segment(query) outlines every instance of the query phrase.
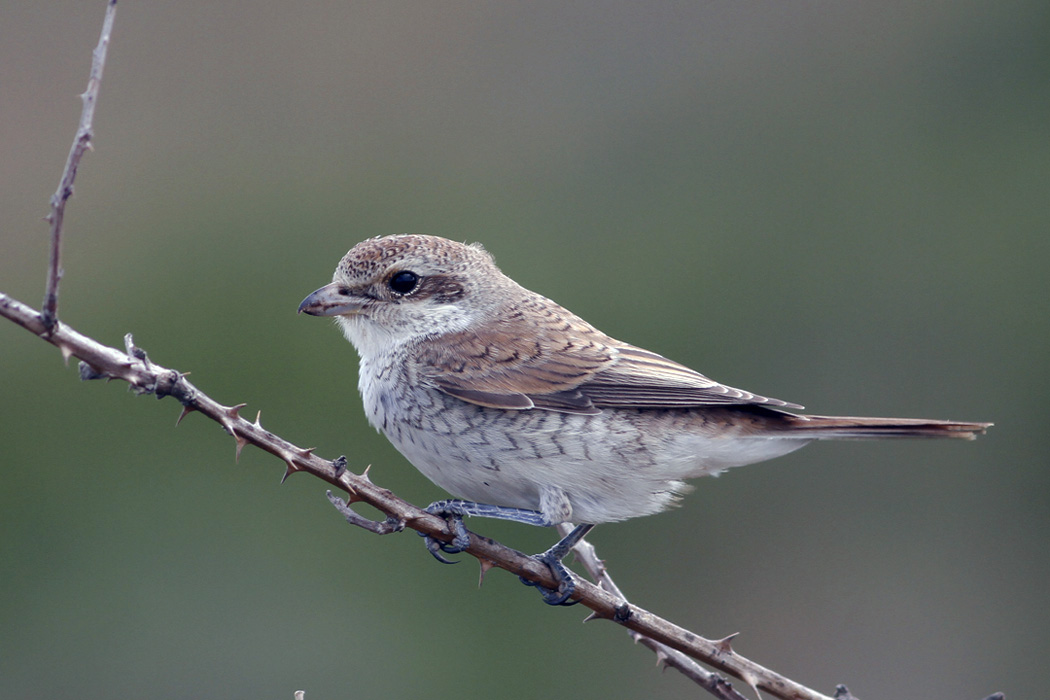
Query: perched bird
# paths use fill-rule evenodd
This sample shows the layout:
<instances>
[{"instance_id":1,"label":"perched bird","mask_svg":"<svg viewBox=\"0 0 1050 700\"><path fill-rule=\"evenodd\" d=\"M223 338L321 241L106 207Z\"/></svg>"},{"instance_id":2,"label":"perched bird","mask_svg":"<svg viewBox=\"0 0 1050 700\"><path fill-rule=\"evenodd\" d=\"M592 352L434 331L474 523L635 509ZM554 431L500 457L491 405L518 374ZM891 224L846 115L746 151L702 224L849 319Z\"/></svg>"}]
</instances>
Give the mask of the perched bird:
<instances>
[{"instance_id":1,"label":"perched bird","mask_svg":"<svg viewBox=\"0 0 1050 700\"><path fill-rule=\"evenodd\" d=\"M338 264L331 283L311 293L298 310L315 316L334 316L360 357L359 387L368 419L425 476L460 500L437 501L427 509L448 517L458 537L450 544L427 540L431 553L462 551L468 540L461 516L480 515L545 526L571 522L579 523L572 533L538 558L549 564L559 584L558 590L539 589L549 604L567 604L575 586L560 560L594 524L653 514L669 508L689 488L684 480L787 454L814 440L916 437L972 439L992 424L915 419L836 417L799 414L801 406L726 386L667 358L608 336L558 304L517 284L499 269L484 248L426 235L397 235L366 240L353 247Z\"/></svg>"}]
</instances>

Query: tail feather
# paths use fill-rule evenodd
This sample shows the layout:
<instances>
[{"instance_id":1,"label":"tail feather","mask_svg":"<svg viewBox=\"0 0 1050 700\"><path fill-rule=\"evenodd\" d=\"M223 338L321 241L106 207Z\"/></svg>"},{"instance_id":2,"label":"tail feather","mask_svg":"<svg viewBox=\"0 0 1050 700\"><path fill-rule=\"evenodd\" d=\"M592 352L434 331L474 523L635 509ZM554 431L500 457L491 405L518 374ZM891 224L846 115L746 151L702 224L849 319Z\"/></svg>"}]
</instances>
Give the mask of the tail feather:
<instances>
[{"instance_id":1,"label":"tail feather","mask_svg":"<svg viewBox=\"0 0 1050 700\"><path fill-rule=\"evenodd\" d=\"M963 422L923 419L819 416L815 415L792 415L792 419L784 426L785 430L807 439L871 439L894 438L951 438L972 440L987 430L993 423Z\"/></svg>"}]
</instances>

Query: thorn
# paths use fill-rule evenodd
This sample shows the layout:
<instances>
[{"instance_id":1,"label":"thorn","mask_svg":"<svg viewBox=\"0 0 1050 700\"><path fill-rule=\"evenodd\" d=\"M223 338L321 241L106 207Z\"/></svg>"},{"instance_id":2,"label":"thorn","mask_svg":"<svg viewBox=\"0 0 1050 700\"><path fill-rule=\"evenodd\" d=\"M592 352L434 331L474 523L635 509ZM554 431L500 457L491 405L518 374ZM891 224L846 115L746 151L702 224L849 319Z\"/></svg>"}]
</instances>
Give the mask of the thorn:
<instances>
[{"instance_id":1,"label":"thorn","mask_svg":"<svg viewBox=\"0 0 1050 700\"><path fill-rule=\"evenodd\" d=\"M312 447L308 448L298 448L297 452L300 457L305 459L310 457L316 449L316 447Z\"/></svg>"},{"instance_id":2,"label":"thorn","mask_svg":"<svg viewBox=\"0 0 1050 700\"><path fill-rule=\"evenodd\" d=\"M656 664L658 668L662 671L666 670L669 659L668 655L662 650L657 649L656 654Z\"/></svg>"},{"instance_id":3,"label":"thorn","mask_svg":"<svg viewBox=\"0 0 1050 700\"><path fill-rule=\"evenodd\" d=\"M183 405L182 410L176 422L176 426L180 425L182 421L186 416L192 412L196 411L197 409L191 406L187 405Z\"/></svg>"},{"instance_id":4,"label":"thorn","mask_svg":"<svg viewBox=\"0 0 1050 700\"><path fill-rule=\"evenodd\" d=\"M368 464L365 468L360 476L362 478L370 483L372 483L369 476L369 472L371 468L372 464Z\"/></svg>"},{"instance_id":5,"label":"thorn","mask_svg":"<svg viewBox=\"0 0 1050 700\"><path fill-rule=\"evenodd\" d=\"M261 410L258 410L256 418L253 424L257 429L262 430L262 427L260 422L261 416Z\"/></svg>"},{"instance_id":6,"label":"thorn","mask_svg":"<svg viewBox=\"0 0 1050 700\"><path fill-rule=\"evenodd\" d=\"M280 484L283 485L290 475L300 470L290 461L286 461L286 470L284 474L281 479Z\"/></svg>"},{"instance_id":7,"label":"thorn","mask_svg":"<svg viewBox=\"0 0 1050 700\"><path fill-rule=\"evenodd\" d=\"M248 441L244 438L238 435L234 435L236 442L236 450L235 461L239 463L239 458L241 454L243 447L247 445Z\"/></svg>"},{"instance_id":8,"label":"thorn","mask_svg":"<svg viewBox=\"0 0 1050 700\"><path fill-rule=\"evenodd\" d=\"M64 345L59 348L63 358L64 364L68 367L69 360L73 355L72 349Z\"/></svg>"},{"instance_id":9,"label":"thorn","mask_svg":"<svg viewBox=\"0 0 1050 700\"><path fill-rule=\"evenodd\" d=\"M727 636L722 639L714 641L714 644L719 653L726 654L730 654L734 653L731 645L735 637L739 635L739 632Z\"/></svg>"},{"instance_id":10,"label":"thorn","mask_svg":"<svg viewBox=\"0 0 1050 700\"><path fill-rule=\"evenodd\" d=\"M478 560L480 567L480 572L478 586L481 589L486 573L496 565L491 560L480 558L479 556Z\"/></svg>"},{"instance_id":11,"label":"thorn","mask_svg":"<svg viewBox=\"0 0 1050 700\"><path fill-rule=\"evenodd\" d=\"M54 219L53 215L52 213L48 213L48 214L42 217L42 220L48 223L53 223Z\"/></svg>"},{"instance_id":12,"label":"thorn","mask_svg":"<svg viewBox=\"0 0 1050 700\"><path fill-rule=\"evenodd\" d=\"M240 419L239 412L240 410L248 404L244 403L240 403L225 409L226 414L231 418L236 419Z\"/></svg>"},{"instance_id":13,"label":"thorn","mask_svg":"<svg viewBox=\"0 0 1050 700\"><path fill-rule=\"evenodd\" d=\"M758 688L757 684L757 680L751 675L753 674L747 673L748 678L744 680L746 681L755 694L755 695L758 700L762 700L762 696Z\"/></svg>"},{"instance_id":14,"label":"thorn","mask_svg":"<svg viewBox=\"0 0 1050 700\"><path fill-rule=\"evenodd\" d=\"M589 615L582 620L583 624L598 619L602 619L602 616L598 615L596 612L592 611Z\"/></svg>"}]
</instances>

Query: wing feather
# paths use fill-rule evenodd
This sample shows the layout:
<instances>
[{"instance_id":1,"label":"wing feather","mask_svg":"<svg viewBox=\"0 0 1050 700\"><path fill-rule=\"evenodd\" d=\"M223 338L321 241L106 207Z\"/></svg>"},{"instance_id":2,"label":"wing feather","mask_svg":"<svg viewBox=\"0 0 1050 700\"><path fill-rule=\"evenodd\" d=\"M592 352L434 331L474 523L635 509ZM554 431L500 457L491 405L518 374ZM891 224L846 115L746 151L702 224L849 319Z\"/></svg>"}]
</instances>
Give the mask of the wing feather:
<instances>
[{"instance_id":1,"label":"wing feather","mask_svg":"<svg viewBox=\"0 0 1050 700\"><path fill-rule=\"evenodd\" d=\"M754 404L772 407L803 408L798 405L726 386L658 354L617 341L545 299L539 297L535 310L546 313L506 314L500 322L484 328L441 335L421 343L415 356L417 373L423 381L452 396L481 406L514 410L539 409L592 415L604 408L688 408L713 405Z\"/></svg>"},{"instance_id":2,"label":"wing feather","mask_svg":"<svg viewBox=\"0 0 1050 700\"><path fill-rule=\"evenodd\" d=\"M653 408L690 407L706 405L749 404L801 409L799 405L759 395L719 383L691 369L657 354L622 343L618 348L617 361L609 368L597 373L580 388L599 407L646 407Z\"/></svg>"}]
</instances>

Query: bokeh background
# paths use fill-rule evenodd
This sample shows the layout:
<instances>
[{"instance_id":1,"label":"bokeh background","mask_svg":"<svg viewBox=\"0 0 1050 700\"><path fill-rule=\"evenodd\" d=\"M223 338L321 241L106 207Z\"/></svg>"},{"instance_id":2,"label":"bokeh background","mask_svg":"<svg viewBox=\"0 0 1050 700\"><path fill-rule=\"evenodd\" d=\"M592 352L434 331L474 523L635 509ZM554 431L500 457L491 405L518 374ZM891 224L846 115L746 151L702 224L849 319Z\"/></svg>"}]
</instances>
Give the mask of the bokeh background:
<instances>
[{"instance_id":1,"label":"bokeh background","mask_svg":"<svg viewBox=\"0 0 1050 700\"><path fill-rule=\"evenodd\" d=\"M96 151L85 157L68 215L60 316L82 332L119 347L126 331L159 362L183 370L216 399L261 411L264 426L329 458L344 454L381 484L422 505L443 496L365 424L356 390L356 356L327 320L295 316L297 302L328 279L339 256L365 236L417 231L484 243L513 278L561 302L611 334L666 354L727 383L807 405L812 412L993 420L998 426L980 441L825 444L705 481L674 513L598 528L591 539L633 601L712 638L738 632L741 653L825 693L843 681L861 698L1045 697L1050 681L1050 442L1047 438L1050 280L1050 8L1043 0L850 3L714 0L703 2L121 2L96 120ZM475 563L439 567L410 533L381 539L345 525L324 499L325 485L300 474L279 487L282 463L251 448L235 464L233 441L211 422L192 415L176 430L177 403L132 395L121 382L82 384L54 348L5 321L0 326L0 698L289 698L299 688L310 698L679 697L698 692L607 622L581 625L581 609L549 609L505 572L492 572L479 591ZM0 290L38 307L44 284L47 206L71 143L104 2L0 2ZM474 529L528 552L551 544L553 532L474 520Z\"/></svg>"}]
</instances>

